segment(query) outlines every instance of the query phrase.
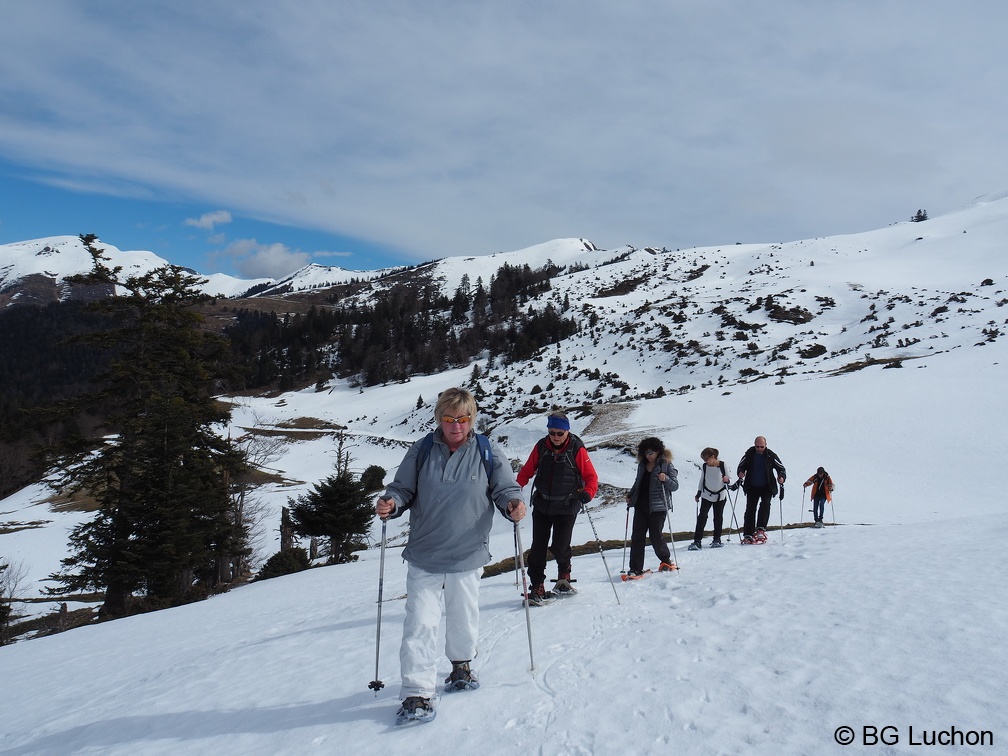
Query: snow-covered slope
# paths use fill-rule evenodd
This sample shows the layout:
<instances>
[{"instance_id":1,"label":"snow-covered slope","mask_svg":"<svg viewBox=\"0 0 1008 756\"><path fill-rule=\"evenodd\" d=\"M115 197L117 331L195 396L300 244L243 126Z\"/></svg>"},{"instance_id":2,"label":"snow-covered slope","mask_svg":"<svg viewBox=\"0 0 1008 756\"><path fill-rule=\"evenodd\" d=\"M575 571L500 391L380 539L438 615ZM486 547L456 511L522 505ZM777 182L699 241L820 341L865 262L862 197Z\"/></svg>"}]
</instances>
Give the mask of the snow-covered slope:
<instances>
[{"instance_id":1,"label":"snow-covered slope","mask_svg":"<svg viewBox=\"0 0 1008 756\"><path fill-rule=\"evenodd\" d=\"M0 713L0 753L219 754L387 753L400 750L456 750L516 754L805 754L829 752L848 734L859 748L883 736L891 754L948 736L999 743L1008 726L1003 700L1008 603L996 565L1008 531L994 497L964 495L962 481L969 471L994 471L993 452L1008 440L1001 424L986 421L1008 410L999 387L1004 349L997 344L913 371L870 369L843 377L789 384L752 383L712 404L677 396L640 403L621 420L628 437L656 431L675 446L681 483L671 523L677 531L693 526L696 452L712 442L733 462L756 432L764 432L789 467L783 520L808 519L799 483L822 463L838 481L834 508L825 514L837 527L772 532L768 545L688 552L677 542L679 573L608 585L625 564L621 548L574 558L580 595L532 612L529 634L512 572L483 580L478 691L443 696L435 723L406 729L394 727L406 574L396 544L386 554L380 647L376 648L378 549L362 553L360 561L251 585L208 601L0 648L7 699ZM601 539L623 539L625 508L594 503L589 513ZM628 485L633 463L604 448L593 453L604 481ZM490 541L495 560L513 557L513 531L500 519ZM302 469L322 471L328 458L301 445ZM592 524L582 515L575 529L574 543L593 543ZM365 412L381 399L377 390L346 411ZM543 431L541 418L525 429L528 439ZM953 408L945 399L954 387L963 388ZM528 451L516 432L512 451ZM376 694L367 688L377 678L386 686ZM373 458L395 462L398 449ZM531 540L528 523L521 528L524 546Z\"/></svg>"}]
</instances>

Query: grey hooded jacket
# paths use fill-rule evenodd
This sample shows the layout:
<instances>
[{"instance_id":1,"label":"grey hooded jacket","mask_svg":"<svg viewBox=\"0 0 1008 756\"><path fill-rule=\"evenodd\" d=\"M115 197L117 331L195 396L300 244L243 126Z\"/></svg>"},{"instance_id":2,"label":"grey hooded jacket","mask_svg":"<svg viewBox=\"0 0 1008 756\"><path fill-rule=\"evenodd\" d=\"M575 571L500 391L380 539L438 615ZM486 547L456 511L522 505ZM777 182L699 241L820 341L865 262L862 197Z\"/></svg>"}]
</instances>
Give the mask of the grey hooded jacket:
<instances>
[{"instance_id":1,"label":"grey hooded jacket","mask_svg":"<svg viewBox=\"0 0 1008 756\"><path fill-rule=\"evenodd\" d=\"M387 486L383 498L393 498L397 506L391 517L400 517L407 508L411 512L409 538L402 555L405 560L429 572L464 572L486 565L491 559L488 542L495 506L505 515L510 500L524 500L507 458L497 445L492 445L493 465L488 494L488 478L474 433L470 432L468 439L454 454L450 453L438 428L434 433L434 443L423 469L418 474L417 467L421 441L413 444L400 464L393 482Z\"/></svg>"},{"instance_id":2,"label":"grey hooded jacket","mask_svg":"<svg viewBox=\"0 0 1008 756\"><path fill-rule=\"evenodd\" d=\"M672 493L678 490L677 470L672 464L672 453L670 449L665 449L661 459L657 461L653 470L648 473L645 461L639 461L635 481L629 492L629 498L630 506L637 507L638 491L642 486L644 475L650 475L648 490L650 508L651 512L672 511ZM664 472L667 479L663 482L659 481L657 475Z\"/></svg>"}]
</instances>

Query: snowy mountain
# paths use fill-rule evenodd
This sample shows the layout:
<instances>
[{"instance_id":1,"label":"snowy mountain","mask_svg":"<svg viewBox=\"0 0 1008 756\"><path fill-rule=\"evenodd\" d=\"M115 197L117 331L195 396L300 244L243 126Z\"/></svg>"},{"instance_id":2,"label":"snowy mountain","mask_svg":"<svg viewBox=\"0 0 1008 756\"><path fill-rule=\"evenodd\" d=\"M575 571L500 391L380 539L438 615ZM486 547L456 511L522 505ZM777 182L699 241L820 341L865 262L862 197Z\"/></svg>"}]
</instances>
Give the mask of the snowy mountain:
<instances>
[{"instance_id":1,"label":"snowy mountain","mask_svg":"<svg viewBox=\"0 0 1008 756\"><path fill-rule=\"evenodd\" d=\"M15 243L0 245L0 308L29 302L43 303L65 299L75 294L63 280L70 276L89 272L92 267L91 257L78 237L58 236ZM279 280L267 279L240 279L220 273L203 276L194 270L190 272L206 279L203 289L206 294L225 298L242 296L252 289L271 294L296 292L336 285L355 279L366 279L378 276L388 271L351 271L336 267L308 265ZM140 275L170 263L150 251L124 251L98 240L96 245L106 253L112 267L121 266L123 277Z\"/></svg>"},{"instance_id":2,"label":"snowy mountain","mask_svg":"<svg viewBox=\"0 0 1008 756\"><path fill-rule=\"evenodd\" d=\"M605 487L576 525L574 543L624 539L626 513L621 497L635 470L627 448L651 433L667 441L681 475L671 529L692 530L699 450L718 446L730 469L759 433L789 468L785 497L775 502L770 524L808 522L801 484L821 464L838 484L829 528L773 531L768 545L685 552L686 539L676 543L680 572L630 584L608 584L624 564L620 547L575 557L580 596L534 612L528 634L512 572L483 580L480 656L473 663L483 688L444 697L435 723L405 731L394 727L405 574L399 555L407 522L390 524L380 647L375 647L378 548L363 552L359 562L249 585L201 603L0 647L7 703L0 712L0 753L381 753L406 748L470 748L505 753L821 753L848 734L860 745L885 744L891 753L959 731L965 753L972 735L999 743L1008 729L1002 676L1008 609L996 566L1005 534L999 498L966 482L996 474L995 453L1006 442L1002 329L1008 327L1004 240L1008 235L1008 199L988 198L960 212L856 235L783 243L668 251L659 248L603 250L576 238L484 258L455 258L422 266L450 297L464 277L486 282L502 264L565 267L547 290L521 306L566 308L583 329L526 362L504 366L480 362L438 375L369 388L346 381L279 395L233 398L232 436L261 432L286 443L268 466L283 478L258 492L269 516L259 538L260 559L276 551L277 510L330 472L335 429L346 429L356 469L379 463L392 474L407 445L430 427L433 399L447 385L471 385L480 397L481 423L513 460L525 461L552 405L568 407ZM65 552L67 530L88 515L55 511L41 487L30 487L0 502L0 555L26 566L29 593L36 595ZM490 539L495 561L514 557L514 531L501 519Z\"/></svg>"}]
</instances>

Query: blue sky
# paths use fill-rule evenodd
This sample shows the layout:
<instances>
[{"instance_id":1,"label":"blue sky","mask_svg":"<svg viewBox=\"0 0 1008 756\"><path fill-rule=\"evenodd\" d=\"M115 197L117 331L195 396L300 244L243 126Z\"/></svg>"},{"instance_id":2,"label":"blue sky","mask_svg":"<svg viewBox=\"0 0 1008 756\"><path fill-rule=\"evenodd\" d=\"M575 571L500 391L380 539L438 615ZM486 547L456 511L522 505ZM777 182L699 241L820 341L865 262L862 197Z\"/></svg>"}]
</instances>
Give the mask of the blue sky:
<instances>
[{"instance_id":1,"label":"blue sky","mask_svg":"<svg viewBox=\"0 0 1008 756\"><path fill-rule=\"evenodd\" d=\"M277 277L311 261L360 269L516 249L561 237L584 237L605 248L627 244L670 247L780 241L870 230L906 219L920 207L934 215L959 209L979 195L1005 190L1007 69L1002 49L1008 9L1002 2L859 0L842 3L633 0L561 0L555 3L266 1L200 3L46 0L4 5L0 21L0 243L91 231L120 249L146 249L203 273Z\"/></svg>"}]
</instances>

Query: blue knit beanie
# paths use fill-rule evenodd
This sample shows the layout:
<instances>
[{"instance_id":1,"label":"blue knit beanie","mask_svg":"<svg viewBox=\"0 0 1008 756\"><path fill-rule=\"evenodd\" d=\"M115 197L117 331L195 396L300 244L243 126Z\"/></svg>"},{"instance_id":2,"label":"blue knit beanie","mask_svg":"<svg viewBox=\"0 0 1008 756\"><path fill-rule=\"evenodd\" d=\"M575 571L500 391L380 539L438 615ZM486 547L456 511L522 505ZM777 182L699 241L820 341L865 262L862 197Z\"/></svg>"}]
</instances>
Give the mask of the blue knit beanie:
<instances>
[{"instance_id":1,"label":"blue knit beanie","mask_svg":"<svg viewBox=\"0 0 1008 756\"><path fill-rule=\"evenodd\" d=\"M552 415L548 417L547 426L548 429L555 429L569 431L570 429L570 424L568 419L563 417L553 416Z\"/></svg>"}]
</instances>

